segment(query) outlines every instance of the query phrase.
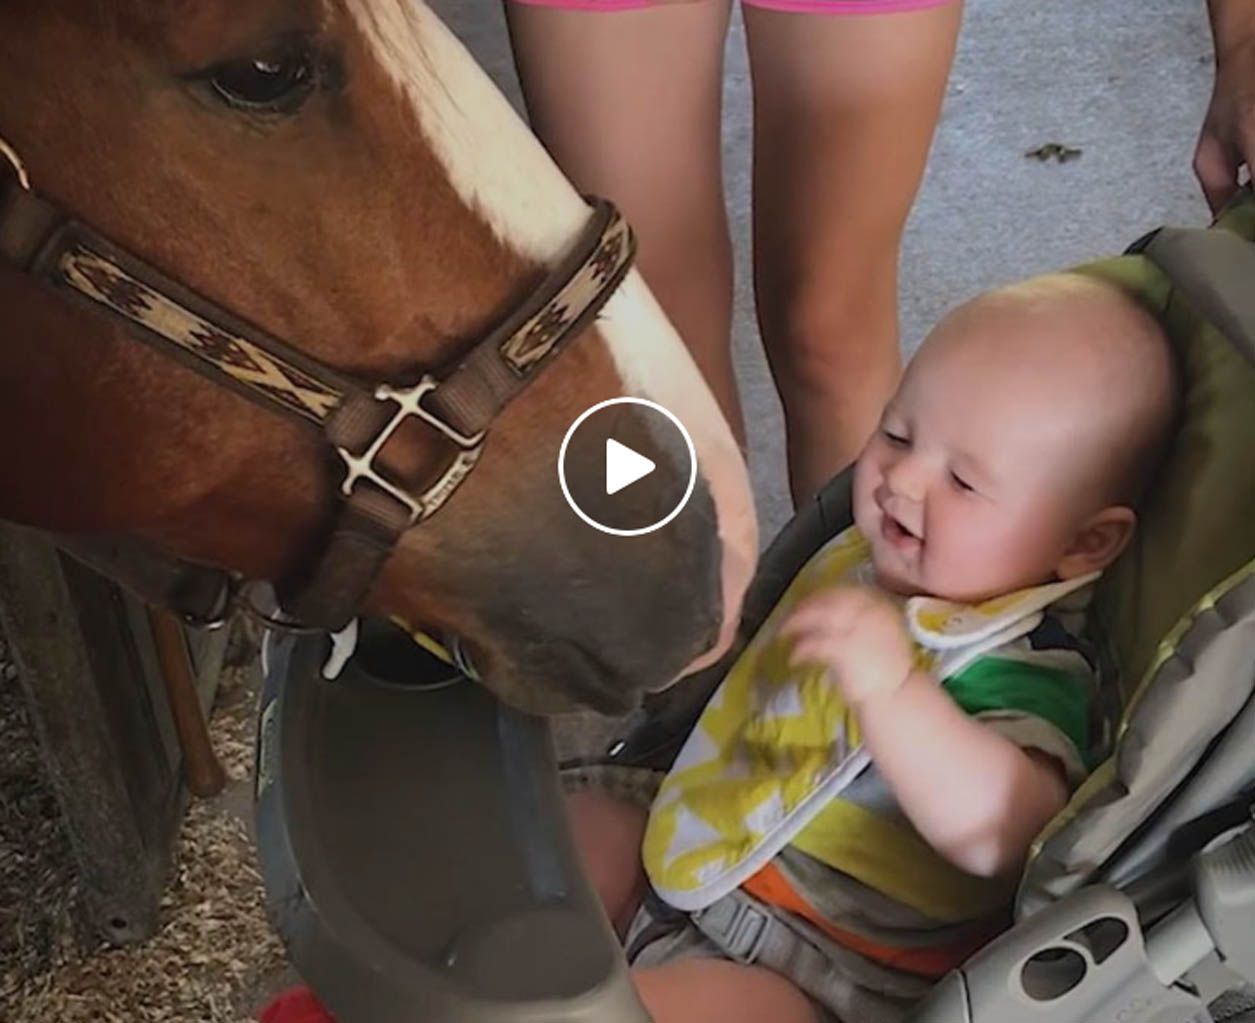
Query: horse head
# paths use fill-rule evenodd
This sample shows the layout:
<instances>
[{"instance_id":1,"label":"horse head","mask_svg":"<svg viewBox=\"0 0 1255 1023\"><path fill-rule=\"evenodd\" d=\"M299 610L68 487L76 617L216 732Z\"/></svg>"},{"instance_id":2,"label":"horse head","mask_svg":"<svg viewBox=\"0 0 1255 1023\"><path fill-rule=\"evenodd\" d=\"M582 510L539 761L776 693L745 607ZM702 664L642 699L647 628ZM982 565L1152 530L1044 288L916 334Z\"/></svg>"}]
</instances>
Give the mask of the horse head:
<instances>
[{"instance_id":1,"label":"horse head","mask_svg":"<svg viewBox=\"0 0 1255 1023\"><path fill-rule=\"evenodd\" d=\"M399 0L8 0L0 8L0 174L15 195L19 172L32 191L195 295L343 379L374 387L444 378L536 292L587 229L591 213L469 56L423 4ZM744 462L687 352L635 272L630 272L590 323L494 414L481 444L450 444L430 430L410 471L426 480L437 451L447 483L439 510L403 533L364 593L364 610L458 636L484 682L518 706L545 712L580 704L615 711L713 658L729 643L756 546ZM65 533L128 536L189 560L269 581L300 577L335 533L345 468L321 431L262 407L136 339L127 325L62 294L56 284L0 260L0 303L6 311L0 355L0 446L6 466L0 516ZM672 523L646 536L619 537L592 530L565 504L555 465L566 427L590 405L622 394L650 399L675 412L691 433L700 470L693 496ZM660 447L658 472L688 475L689 467ZM218 361L241 358L228 342Z\"/></svg>"}]
</instances>

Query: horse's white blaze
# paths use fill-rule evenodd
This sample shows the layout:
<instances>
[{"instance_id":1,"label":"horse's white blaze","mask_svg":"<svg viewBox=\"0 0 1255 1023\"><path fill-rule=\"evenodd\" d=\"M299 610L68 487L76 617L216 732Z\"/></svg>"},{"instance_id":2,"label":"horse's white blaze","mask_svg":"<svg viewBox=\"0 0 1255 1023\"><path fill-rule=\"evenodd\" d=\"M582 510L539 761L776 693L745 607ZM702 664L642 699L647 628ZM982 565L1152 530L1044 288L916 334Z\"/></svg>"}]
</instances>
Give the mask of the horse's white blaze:
<instances>
[{"instance_id":1,"label":"horse's white blaze","mask_svg":"<svg viewBox=\"0 0 1255 1023\"><path fill-rule=\"evenodd\" d=\"M422 130L462 198L481 212L503 241L527 258L552 264L562 256L587 220L588 208L495 86L446 27L425 4L411 0L345 0L349 11L383 66L413 105ZM680 339L635 273L611 300L599 322L628 393L653 399L679 413L684 406L686 427L722 447L732 443L724 422Z\"/></svg>"},{"instance_id":2,"label":"horse's white blaze","mask_svg":"<svg viewBox=\"0 0 1255 1023\"><path fill-rule=\"evenodd\" d=\"M587 220L588 208L475 60L427 6L415 0L344 0L349 12L383 66L413 106L420 127L462 199L477 209L505 243L527 258L546 263L557 263ZM681 340L635 270L603 310L597 326L609 347L626 394L648 398L674 411L690 431L719 511L720 534L743 555L756 550L755 525L744 464L726 422Z\"/></svg>"},{"instance_id":3,"label":"horse's white blaze","mask_svg":"<svg viewBox=\"0 0 1255 1023\"><path fill-rule=\"evenodd\" d=\"M588 215L584 203L535 141L499 91L426 4L412 0L345 0L348 10L385 70L411 102L426 138L449 173L451 183L466 202L478 208L502 239L524 256L537 261L552 261L568 246Z\"/></svg>"}]
</instances>

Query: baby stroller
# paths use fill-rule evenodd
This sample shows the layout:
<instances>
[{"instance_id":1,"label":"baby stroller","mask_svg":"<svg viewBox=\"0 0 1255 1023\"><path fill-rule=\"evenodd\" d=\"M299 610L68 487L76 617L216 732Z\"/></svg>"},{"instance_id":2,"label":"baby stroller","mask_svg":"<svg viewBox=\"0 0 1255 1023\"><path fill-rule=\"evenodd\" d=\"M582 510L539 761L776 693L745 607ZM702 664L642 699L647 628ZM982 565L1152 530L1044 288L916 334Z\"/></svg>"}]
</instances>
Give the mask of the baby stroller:
<instances>
[{"instance_id":1,"label":"baby stroller","mask_svg":"<svg viewBox=\"0 0 1255 1023\"><path fill-rule=\"evenodd\" d=\"M1105 660L1104 685L1118 723L1112 752L1037 840L1019 888L1014 926L941 981L911 1017L917 1023L1198 1023L1255 1019L1255 423L1255 197L1246 191L1205 231L1160 230L1136 243L1126 255L1079 268L1125 287L1161 320L1179 356L1185 388L1183 420L1130 548L1102 579L1091 623ZM545 724L499 707L485 693L439 670L425 687L412 682L423 670L385 635L364 643L337 683L318 679L326 641L315 637L273 643L258 730L258 817L262 864L272 910L295 963L342 1023L577 1021L642 1023L648 1019L630 987L621 953L580 871L564 828L554 759ZM809 555L850 522L848 473L838 477L783 530L764 556L744 612L738 647L748 641ZM611 763L666 766L737 651L722 664L659 698L642 724L610 748Z\"/></svg>"}]
</instances>

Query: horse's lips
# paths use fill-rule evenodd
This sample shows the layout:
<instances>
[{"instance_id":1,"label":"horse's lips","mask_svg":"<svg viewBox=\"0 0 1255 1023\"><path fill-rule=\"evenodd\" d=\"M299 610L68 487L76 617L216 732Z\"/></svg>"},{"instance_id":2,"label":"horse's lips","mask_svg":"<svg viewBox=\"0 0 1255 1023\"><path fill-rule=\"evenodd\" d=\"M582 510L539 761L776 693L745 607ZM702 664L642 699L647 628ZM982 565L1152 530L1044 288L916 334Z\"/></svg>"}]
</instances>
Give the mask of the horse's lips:
<instances>
[{"instance_id":1,"label":"horse's lips","mask_svg":"<svg viewBox=\"0 0 1255 1023\"><path fill-rule=\"evenodd\" d=\"M542 640L532 636L518 648L502 647L495 643L483 644L465 637L462 645L464 657L477 668L479 682L503 703L516 710L540 717L589 710L608 715L625 714L637 708L645 687L639 680L629 680L592 646L567 636L550 634Z\"/></svg>"},{"instance_id":2,"label":"horse's lips","mask_svg":"<svg viewBox=\"0 0 1255 1023\"><path fill-rule=\"evenodd\" d=\"M549 666L546 670L548 677L562 680L542 687L515 685L504 691L493 684L491 675L485 678L485 682L503 702L526 713L548 715L590 710L604 715L613 716L629 713L637 707L644 690L619 681L599 659L577 644L563 641L558 644L562 652L554 659L562 663ZM522 678L535 677L529 672L523 672Z\"/></svg>"},{"instance_id":3,"label":"horse's lips","mask_svg":"<svg viewBox=\"0 0 1255 1023\"><path fill-rule=\"evenodd\" d=\"M722 569L722 611L718 633L714 643L681 670L666 678L663 684L630 682L619 677L602 658L579 643L569 640L557 640L549 646L550 655L561 665L550 664L543 672L543 677L563 680L538 690L531 687L520 687L511 693L497 692L504 701L529 713L550 714L590 709L606 715L621 715L636 709L644 693L664 690L680 680L718 662L731 647L739 625L742 600L756 562L736 545L725 545ZM520 676L536 678L531 671L523 671ZM514 692L524 693L522 700L515 698Z\"/></svg>"}]
</instances>

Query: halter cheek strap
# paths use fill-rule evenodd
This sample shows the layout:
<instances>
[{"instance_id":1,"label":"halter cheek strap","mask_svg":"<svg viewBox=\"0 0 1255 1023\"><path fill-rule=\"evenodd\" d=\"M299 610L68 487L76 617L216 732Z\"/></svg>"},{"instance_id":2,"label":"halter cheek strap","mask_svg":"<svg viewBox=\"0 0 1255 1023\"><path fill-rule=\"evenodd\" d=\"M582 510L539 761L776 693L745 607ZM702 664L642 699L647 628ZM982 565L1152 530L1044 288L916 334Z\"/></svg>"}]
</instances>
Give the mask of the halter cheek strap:
<instances>
[{"instance_id":1,"label":"halter cheek strap","mask_svg":"<svg viewBox=\"0 0 1255 1023\"><path fill-rule=\"evenodd\" d=\"M636 245L629 227L611 204L594 198L589 223L566 257L527 301L440 377L420 371L415 382L366 384L306 355L176 281L98 233L32 190L30 178L14 147L0 140L0 258L67 300L122 323L133 337L178 360L185 366L268 409L321 432L345 471L339 487L342 505L323 550L300 576L281 581L278 587L285 610L308 624L338 632L354 617L401 536L444 506L477 465L493 420L597 315L631 267ZM195 615L203 615L216 583L219 601L231 589L230 576L212 569L199 569ZM162 575L153 566L166 556L153 554L143 574Z\"/></svg>"}]
</instances>

